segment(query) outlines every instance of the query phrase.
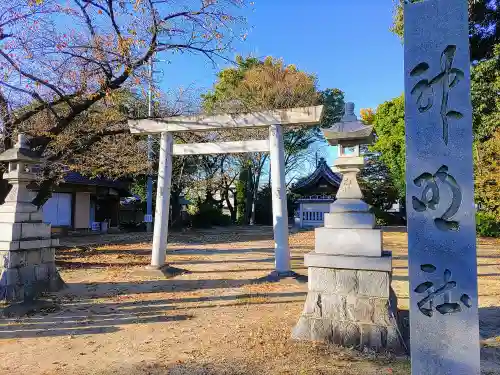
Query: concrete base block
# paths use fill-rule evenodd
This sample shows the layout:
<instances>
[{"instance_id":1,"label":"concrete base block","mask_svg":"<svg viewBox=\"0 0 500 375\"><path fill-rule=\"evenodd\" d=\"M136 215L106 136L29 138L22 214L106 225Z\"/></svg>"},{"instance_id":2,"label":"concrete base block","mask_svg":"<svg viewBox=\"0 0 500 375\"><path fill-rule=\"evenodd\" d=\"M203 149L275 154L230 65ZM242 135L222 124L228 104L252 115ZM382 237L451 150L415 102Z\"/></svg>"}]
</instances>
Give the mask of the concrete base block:
<instances>
[{"instance_id":1,"label":"concrete base block","mask_svg":"<svg viewBox=\"0 0 500 375\"><path fill-rule=\"evenodd\" d=\"M0 241L16 241L33 240L37 239L42 240L51 238L51 228L50 224L25 222L21 223L10 223L0 222Z\"/></svg>"},{"instance_id":2,"label":"concrete base block","mask_svg":"<svg viewBox=\"0 0 500 375\"><path fill-rule=\"evenodd\" d=\"M49 239L26 240L18 241L4 241L0 240L0 251L10 251L23 250L44 248L57 247L59 246L59 239L55 238Z\"/></svg>"},{"instance_id":3,"label":"concrete base block","mask_svg":"<svg viewBox=\"0 0 500 375\"><path fill-rule=\"evenodd\" d=\"M351 229L355 228L366 229L371 229L375 227L376 221L375 215L369 212L339 212L337 213L334 212L330 213L324 213L324 228L332 228Z\"/></svg>"},{"instance_id":4,"label":"concrete base block","mask_svg":"<svg viewBox=\"0 0 500 375\"><path fill-rule=\"evenodd\" d=\"M353 270L369 270L390 272L392 269L392 257L390 252L383 252L382 257L360 256L354 256L334 255L312 252L305 255L304 264L309 267L328 268L348 269Z\"/></svg>"},{"instance_id":5,"label":"concrete base block","mask_svg":"<svg viewBox=\"0 0 500 375\"><path fill-rule=\"evenodd\" d=\"M348 255L380 257L382 253L382 231L379 229L336 229L323 227L315 229L315 252L319 253L339 255Z\"/></svg>"},{"instance_id":6,"label":"concrete base block","mask_svg":"<svg viewBox=\"0 0 500 375\"><path fill-rule=\"evenodd\" d=\"M370 211L370 206L366 203L360 199L338 199L330 205L330 212L333 213L358 212L365 213Z\"/></svg>"},{"instance_id":7,"label":"concrete base block","mask_svg":"<svg viewBox=\"0 0 500 375\"><path fill-rule=\"evenodd\" d=\"M2 205L0 205L0 214L7 213L27 213L29 214L34 213L38 211L37 207L32 204L30 203L32 202L17 202L7 201Z\"/></svg>"}]
</instances>

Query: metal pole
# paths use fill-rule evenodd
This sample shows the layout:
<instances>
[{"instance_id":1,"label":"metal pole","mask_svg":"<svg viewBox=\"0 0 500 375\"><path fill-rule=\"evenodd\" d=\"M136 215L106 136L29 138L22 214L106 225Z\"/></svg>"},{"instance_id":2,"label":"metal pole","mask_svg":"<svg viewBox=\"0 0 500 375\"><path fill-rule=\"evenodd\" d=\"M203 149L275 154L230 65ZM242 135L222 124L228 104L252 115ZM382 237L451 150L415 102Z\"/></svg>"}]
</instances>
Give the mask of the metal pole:
<instances>
[{"instance_id":1,"label":"metal pole","mask_svg":"<svg viewBox=\"0 0 500 375\"><path fill-rule=\"evenodd\" d=\"M146 211L145 220L147 227L147 232L153 232L153 179L151 173L151 167L147 180L147 207ZM153 55L150 60L149 71L149 78L148 101L148 117L151 118L153 117ZM148 147L148 160L150 167L153 159L153 137L149 134L147 143Z\"/></svg>"}]
</instances>

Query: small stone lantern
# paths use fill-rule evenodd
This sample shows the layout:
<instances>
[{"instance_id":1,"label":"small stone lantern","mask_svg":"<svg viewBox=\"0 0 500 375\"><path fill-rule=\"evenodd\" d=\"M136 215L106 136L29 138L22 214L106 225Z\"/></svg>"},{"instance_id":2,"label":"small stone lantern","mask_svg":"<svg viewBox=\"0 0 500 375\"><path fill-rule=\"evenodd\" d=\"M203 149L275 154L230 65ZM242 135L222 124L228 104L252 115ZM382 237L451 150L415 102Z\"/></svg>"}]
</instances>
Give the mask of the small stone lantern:
<instances>
[{"instance_id":1,"label":"small stone lantern","mask_svg":"<svg viewBox=\"0 0 500 375\"><path fill-rule=\"evenodd\" d=\"M358 213L348 217L358 222L363 220L371 228L375 223L374 214L368 213L369 207L366 203L362 201L363 197L357 179L357 175L364 164L364 159L360 154L360 145L373 143L373 127L364 125L361 121L359 121L354 113L354 103L347 102L345 108L345 114L339 123L334 124L331 128L323 129L323 133L329 144L333 146L337 145L339 157L335 160L334 165L343 176L342 181L336 196L337 200L331 212L346 213ZM354 148L354 153L350 154L346 153L346 148ZM338 216L333 215L329 215L329 220L333 220ZM342 220L348 218L342 214Z\"/></svg>"},{"instance_id":2,"label":"small stone lantern","mask_svg":"<svg viewBox=\"0 0 500 375\"><path fill-rule=\"evenodd\" d=\"M6 198L4 204L0 206L0 301L20 301L31 300L42 292L58 290L63 284L55 265L55 247L59 245L58 239L51 239L51 226L42 222L42 214L36 206L32 204L33 194L27 187L36 177L32 170L32 166L41 164L41 159L28 147L26 135L20 134L16 145L0 155L0 162L8 162L8 170L3 177L12 187Z\"/></svg>"},{"instance_id":3,"label":"small stone lantern","mask_svg":"<svg viewBox=\"0 0 500 375\"><path fill-rule=\"evenodd\" d=\"M376 350L390 350L399 351L401 348L395 316L396 304L391 291L392 259L390 252L382 252L382 230L375 227L375 216L370 210L370 206L365 203L356 176L364 164L364 160L360 153L360 145L371 143L373 139L372 127L362 124L354 114L354 103L346 103L345 114L340 122L328 129L323 130L325 137L331 145L339 145L339 155L334 164L344 176L336 196L336 201L330 205L330 212L324 215L324 227L315 229L315 250L305 256L305 264L308 268L308 294L302 315L292 334L294 339L321 341L348 347L370 348ZM345 153L347 147L354 147L354 154Z\"/></svg>"}]
</instances>

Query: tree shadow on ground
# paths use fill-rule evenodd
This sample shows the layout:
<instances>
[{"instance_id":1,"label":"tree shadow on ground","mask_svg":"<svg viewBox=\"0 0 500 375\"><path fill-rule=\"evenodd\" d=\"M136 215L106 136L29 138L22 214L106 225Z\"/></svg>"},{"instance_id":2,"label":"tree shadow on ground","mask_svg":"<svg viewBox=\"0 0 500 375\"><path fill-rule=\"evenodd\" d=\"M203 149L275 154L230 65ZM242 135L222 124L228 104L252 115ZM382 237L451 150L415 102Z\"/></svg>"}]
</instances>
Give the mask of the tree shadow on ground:
<instances>
[{"instance_id":1,"label":"tree shadow on ground","mask_svg":"<svg viewBox=\"0 0 500 375\"><path fill-rule=\"evenodd\" d=\"M273 239L273 228L270 226L231 226L229 227L216 227L208 229L188 229L181 232L169 231L169 243L184 244L211 244L234 243L252 241L264 241ZM114 245L136 243L144 243L152 241L152 233L125 233L101 235L91 235L68 237L64 237L60 239L61 245L69 247L88 245Z\"/></svg>"},{"instance_id":2,"label":"tree shadow on ground","mask_svg":"<svg viewBox=\"0 0 500 375\"><path fill-rule=\"evenodd\" d=\"M304 342L299 343L281 339L275 342L281 350L257 353L250 349L243 358L237 357L232 353L222 353L214 358L203 354L186 360L179 360L175 362L145 362L120 365L99 374L104 375L116 375L120 374L135 375L253 375L257 374L266 375L282 374L319 375L355 375L364 374L369 375L382 374L409 375L409 364L406 358L395 358L381 355L365 354L355 351L317 343Z\"/></svg>"},{"instance_id":3,"label":"tree shadow on ground","mask_svg":"<svg viewBox=\"0 0 500 375\"><path fill-rule=\"evenodd\" d=\"M150 264L150 253L142 259L138 259L136 258L132 261L125 256L128 255L127 251L123 251L123 260L113 258L108 262L99 261L97 262L76 260L85 258L85 255L81 255L72 257L66 257L64 250L56 255L56 265L62 269L79 269L102 268L129 268L133 267L146 266ZM190 259L169 261L168 254L167 252L167 263L174 266L179 265L213 264L246 263L275 263L275 257L252 259L227 259L221 260L199 259ZM303 261L303 256L293 256L290 261ZM248 249L248 253L252 253L259 252L259 249ZM208 256L213 254L207 253Z\"/></svg>"},{"instance_id":4,"label":"tree shadow on ground","mask_svg":"<svg viewBox=\"0 0 500 375\"><path fill-rule=\"evenodd\" d=\"M139 281L121 282L111 282L76 283L68 282L67 284L68 288L62 291L60 295L85 297L92 296L92 298L104 298L121 294L139 294L160 293L164 292L173 293L188 292L209 289L228 289L240 288L247 285L253 285L262 283L262 277L248 279L196 279L166 279Z\"/></svg>"},{"instance_id":5,"label":"tree shadow on ground","mask_svg":"<svg viewBox=\"0 0 500 375\"><path fill-rule=\"evenodd\" d=\"M244 294L232 295L148 300L128 300L126 295L122 298L116 297L114 302L99 303L92 299L69 300L60 302L48 301L41 301L32 305L13 305L3 310L4 318L0 318L0 339L84 335L108 333L119 331L122 325L156 323L171 323L199 317L195 312L200 309L204 309L261 304L281 304L299 302L303 301L306 292L289 292L285 293ZM174 314L177 309L188 309L192 313ZM21 311L25 315L20 317L15 315ZM193 306L188 306L184 304L198 304Z\"/></svg>"},{"instance_id":6,"label":"tree shadow on ground","mask_svg":"<svg viewBox=\"0 0 500 375\"><path fill-rule=\"evenodd\" d=\"M254 364L250 364L242 361L233 360L229 361L222 361L219 363L214 363L199 361L173 363L173 364L154 363L152 364L144 363L113 369L108 372L102 373L102 375L120 375L124 374L131 375L215 375L252 375L265 373L261 367Z\"/></svg>"}]
</instances>

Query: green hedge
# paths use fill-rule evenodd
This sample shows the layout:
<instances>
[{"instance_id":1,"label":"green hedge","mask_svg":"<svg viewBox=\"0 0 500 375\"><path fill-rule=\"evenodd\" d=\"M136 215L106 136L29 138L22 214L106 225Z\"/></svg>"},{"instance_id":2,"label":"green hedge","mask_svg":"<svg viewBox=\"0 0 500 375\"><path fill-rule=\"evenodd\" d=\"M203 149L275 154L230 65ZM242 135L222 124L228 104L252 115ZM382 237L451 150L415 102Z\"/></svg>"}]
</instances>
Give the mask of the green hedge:
<instances>
[{"instance_id":1,"label":"green hedge","mask_svg":"<svg viewBox=\"0 0 500 375\"><path fill-rule=\"evenodd\" d=\"M231 217L228 215L223 214L221 209L213 205L207 203L203 203L198 206L197 211L191 217L191 222L193 227L198 228L209 228L213 226L227 226L232 224Z\"/></svg>"},{"instance_id":2,"label":"green hedge","mask_svg":"<svg viewBox=\"0 0 500 375\"><path fill-rule=\"evenodd\" d=\"M476 230L478 235L486 237L500 237L500 224L494 214L487 212L482 211L476 213Z\"/></svg>"}]
</instances>

